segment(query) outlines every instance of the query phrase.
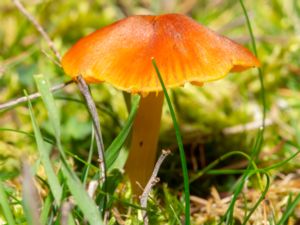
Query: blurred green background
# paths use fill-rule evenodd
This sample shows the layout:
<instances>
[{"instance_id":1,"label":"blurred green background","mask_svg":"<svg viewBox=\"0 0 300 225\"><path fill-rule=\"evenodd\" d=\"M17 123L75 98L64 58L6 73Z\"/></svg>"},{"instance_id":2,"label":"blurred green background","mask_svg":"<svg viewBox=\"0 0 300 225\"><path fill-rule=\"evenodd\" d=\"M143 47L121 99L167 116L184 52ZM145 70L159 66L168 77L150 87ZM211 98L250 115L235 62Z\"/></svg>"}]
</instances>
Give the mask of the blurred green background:
<instances>
[{"instance_id":1,"label":"blurred green background","mask_svg":"<svg viewBox=\"0 0 300 225\"><path fill-rule=\"evenodd\" d=\"M250 40L244 16L238 1L134 1L69 1L25 1L24 5L36 18L50 35L61 55L80 38L95 30L124 17L124 11L131 14L157 14L169 12L186 12L200 23L249 47ZM299 62L298 57L299 45L299 2L290 0L286 1L245 1L257 41L258 53L262 66L266 89L268 117L271 124L267 129L264 152L268 152L281 139L295 138L293 120L297 119L297 101L299 84ZM260 86L256 69L247 72L232 74L220 81L209 83L200 88L190 85L172 91L172 96L179 118L185 143L192 145L204 145L206 155L217 154L216 150L225 151L236 149L248 150L257 132L238 130L237 134L224 134L224 128L255 122L259 124L262 112L259 94ZM46 75L53 85L69 79L55 63L55 58L45 42L34 27L16 8L10 1L6 0L0 2L0 63L0 101L4 102L22 95L25 88L30 93L36 91L32 75L41 73ZM67 98L80 99L77 89L74 85L56 95L60 106L64 133L64 143L83 154L91 132L91 123L84 106ZM92 91L100 108L99 112L103 125L104 140L107 146L120 130L127 116L121 93L112 87L105 85L92 85ZM11 157L28 152L34 152L34 144L28 137L8 132L0 132L2 148L7 156L12 152ZM25 105L1 113L1 127L31 131L31 126ZM170 117L165 113L163 119L161 135L161 146L168 147L176 145ZM47 123L43 122L46 114L40 104L42 103L38 100L34 102L38 114L38 118L45 132L51 136Z\"/></svg>"},{"instance_id":2,"label":"blurred green background","mask_svg":"<svg viewBox=\"0 0 300 225\"><path fill-rule=\"evenodd\" d=\"M262 116L262 107L260 95L261 88L257 70L253 69L246 72L231 74L224 79L199 87L190 85L170 91L182 132L190 173L194 173L227 152L235 150L250 151L258 132ZM263 146L259 159L260 166L272 165L294 152L295 148L282 147L283 142L290 141L300 145L299 121L300 115L300 62L299 58L300 42L300 2L296 0L244 0L249 15L255 37L265 84L267 119ZM87 0L82 1L70 0L61 1L47 0L25 0L24 5L49 34L61 55L80 38L100 28L128 15L139 14L158 14L172 12L187 14L202 24L246 46L251 50L250 37L242 9L237 0L152 0L95 1ZM45 74L53 85L69 80L57 63L47 44L32 24L19 12L10 0L0 0L0 103L23 95L24 89L31 93L37 91L33 78L35 74ZM20 159L25 156L34 161L36 157L36 148L34 140L27 135L8 131L3 128L33 133L26 103L0 113L0 174L1 178L17 176L20 169ZM81 97L75 84L55 94L61 115L63 144L68 150L86 159L91 138L92 124L84 104L79 101ZM120 131L127 117L127 112L121 92L106 84L91 85L92 94L98 106L105 146L108 146ZM212 186L217 186L220 192L227 192L237 179L237 175L226 176L205 176L191 185L192 195L207 196ZM173 154L166 162L161 170L160 178L174 188L179 187L182 179L178 174L181 170L178 154ZM176 151L177 144L171 119L165 105L161 127L160 148L169 148ZM53 138L53 134L47 119L47 113L40 100L34 100L33 105L40 126L45 137ZM278 173L299 175L300 161L299 156L274 172L274 180ZM218 166L224 168L243 169L248 163L237 157L225 161Z\"/></svg>"}]
</instances>

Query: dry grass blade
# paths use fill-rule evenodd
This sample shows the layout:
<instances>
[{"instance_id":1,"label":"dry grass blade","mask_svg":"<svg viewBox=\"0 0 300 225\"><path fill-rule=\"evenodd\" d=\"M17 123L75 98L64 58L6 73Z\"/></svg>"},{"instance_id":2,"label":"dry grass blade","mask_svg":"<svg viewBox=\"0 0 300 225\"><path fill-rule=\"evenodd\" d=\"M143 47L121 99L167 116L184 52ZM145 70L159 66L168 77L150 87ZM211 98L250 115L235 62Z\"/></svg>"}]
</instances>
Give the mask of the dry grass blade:
<instances>
[{"instance_id":1,"label":"dry grass blade","mask_svg":"<svg viewBox=\"0 0 300 225\"><path fill-rule=\"evenodd\" d=\"M156 163L154 169L150 178L141 196L140 197L140 201L141 207L146 208L147 206L147 201L151 191L154 185L159 182L159 178L157 176L159 170L161 165L165 159L171 152L170 150L162 150L162 153ZM149 221L148 222L147 212L145 211L143 211L143 216L144 224L147 225Z\"/></svg>"},{"instance_id":2,"label":"dry grass blade","mask_svg":"<svg viewBox=\"0 0 300 225\"><path fill-rule=\"evenodd\" d=\"M28 100L32 100L41 97L41 94L39 93L34 93L27 96L21 97L7 102L0 104L0 110L4 110L14 106L28 101ZM62 84L58 84L54 86L50 89L52 93L53 92L54 92L64 88L75 81L71 80Z\"/></svg>"},{"instance_id":3,"label":"dry grass blade","mask_svg":"<svg viewBox=\"0 0 300 225\"><path fill-rule=\"evenodd\" d=\"M117 0L116 3L117 5L125 16L127 17L131 15L132 15L132 10L129 6L127 2L123 0Z\"/></svg>"},{"instance_id":4,"label":"dry grass blade","mask_svg":"<svg viewBox=\"0 0 300 225\"><path fill-rule=\"evenodd\" d=\"M19 0L12 0L13 2L20 11L35 27L43 37L46 41L50 49L51 49L60 63L61 59L61 56L57 49L56 48L53 42L50 38L46 31L43 28L38 22L25 8L21 3Z\"/></svg>"},{"instance_id":5,"label":"dry grass blade","mask_svg":"<svg viewBox=\"0 0 300 225\"><path fill-rule=\"evenodd\" d=\"M104 152L104 146L101 132L101 128L100 123L95 104L89 91L89 90L88 86L80 74L78 77L77 75L78 86L80 90L86 101L88 109L92 118L92 119L95 129L96 142L97 146L99 159L100 175L100 183L103 185L106 179L106 170Z\"/></svg>"},{"instance_id":6,"label":"dry grass blade","mask_svg":"<svg viewBox=\"0 0 300 225\"><path fill-rule=\"evenodd\" d=\"M222 132L226 135L230 135L235 134L246 132L259 129L262 126L261 121L252 121L254 122L245 123L247 124L242 124L230 127L225 128ZM272 119L266 118L265 122L265 126L270 126L274 124L274 121Z\"/></svg>"},{"instance_id":7,"label":"dry grass blade","mask_svg":"<svg viewBox=\"0 0 300 225\"><path fill-rule=\"evenodd\" d=\"M184 0L179 6L179 13L185 14L189 14L192 9L194 8L198 1L196 0Z\"/></svg>"},{"instance_id":8,"label":"dry grass blade","mask_svg":"<svg viewBox=\"0 0 300 225\"><path fill-rule=\"evenodd\" d=\"M276 221L284 215L285 211L284 211L288 204L288 200L287 196L290 192L294 196L300 193L300 180L298 174L293 174L293 176L289 175L282 175L281 179L273 181L266 197L264 201L262 201L251 217L247 224L252 224L259 225L267 221ZM191 196L191 200L198 211L194 212L195 224L206 224L210 219L219 220L223 216L232 199L231 196L221 197L217 190L214 187L211 191L211 197L208 199L203 199L196 196ZM262 193L258 190L245 188L239 198L237 199L234 211L234 218L242 223L245 215L245 208L251 209ZM293 220L300 220L300 207L296 206ZM294 222L289 224L295 224Z\"/></svg>"}]
</instances>

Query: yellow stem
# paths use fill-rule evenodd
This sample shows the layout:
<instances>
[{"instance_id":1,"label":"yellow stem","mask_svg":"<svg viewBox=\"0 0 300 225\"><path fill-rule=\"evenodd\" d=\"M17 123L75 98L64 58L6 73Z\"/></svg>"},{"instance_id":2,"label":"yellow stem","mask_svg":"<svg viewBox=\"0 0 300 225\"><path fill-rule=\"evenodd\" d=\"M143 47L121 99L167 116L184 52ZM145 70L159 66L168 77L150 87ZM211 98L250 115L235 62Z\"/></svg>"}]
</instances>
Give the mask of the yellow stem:
<instances>
[{"instance_id":1,"label":"yellow stem","mask_svg":"<svg viewBox=\"0 0 300 225\"><path fill-rule=\"evenodd\" d=\"M125 170L127 173L131 182L133 194L137 195L141 194L143 190L140 186L145 187L146 184L151 175L155 163L157 151L157 147L161 117L163 101L164 97L163 92L157 93L151 93L145 97L142 97L140 103L139 107L133 126L131 142L130 147L130 152L125 166ZM137 184L137 181L140 185Z\"/></svg>"}]
</instances>

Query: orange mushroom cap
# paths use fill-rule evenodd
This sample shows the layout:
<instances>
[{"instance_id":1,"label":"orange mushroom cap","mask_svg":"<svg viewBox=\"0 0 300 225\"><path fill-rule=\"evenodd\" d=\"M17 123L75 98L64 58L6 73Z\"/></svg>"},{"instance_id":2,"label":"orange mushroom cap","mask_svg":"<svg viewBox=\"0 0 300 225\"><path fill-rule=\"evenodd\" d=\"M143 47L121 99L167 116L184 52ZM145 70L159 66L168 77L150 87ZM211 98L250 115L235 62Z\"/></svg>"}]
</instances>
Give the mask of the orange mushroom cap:
<instances>
[{"instance_id":1,"label":"orange mushroom cap","mask_svg":"<svg viewBox=\"0 0 300 225\"><path fill-rule=\"evenodd\" d=\"M241 71L253 67L257 67L261 64L252 53L242 46L223 36L217 34L186 16L178 14L168 14L156 16L131 16L98 30L91 34L79 40L64 56L62 60L62 65L66 73L75 79L77 75L82 75L86 82L91 83L101 82L105 81L122 90L137 93L144 93L161 90L161 86L151 61L154 57L162 75L166 87L173 87L182 85L188 82L199 84L219 79L225 76L229 71Z\"/></svg>"}]
</instances>

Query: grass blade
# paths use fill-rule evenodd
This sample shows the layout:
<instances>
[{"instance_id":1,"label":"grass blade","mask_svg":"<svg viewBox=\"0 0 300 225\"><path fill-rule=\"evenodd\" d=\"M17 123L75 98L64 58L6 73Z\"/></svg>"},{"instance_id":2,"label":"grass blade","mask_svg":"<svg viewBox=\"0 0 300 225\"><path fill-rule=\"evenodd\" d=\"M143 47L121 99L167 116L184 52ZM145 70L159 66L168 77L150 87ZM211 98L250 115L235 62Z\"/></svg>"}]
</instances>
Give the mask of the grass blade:
<instances>
[{"instance_id":1,"label":"grass blade","mask_svg":"<svg viewBox=\"0 0 300 225\"><path fill-rule=\"evenodd\" d=\"M47 103L47 107L46 107L48 111L48 115L54 130L56 137L60 137L61 132L60 127L60 118L59 113L58 111L52 95L47 94L48 90L51 88L49 84L43 75L39 74L34 76L37 86L39 93L40 93L44 103Z\"/></svg>"},{"instance_id":2,"label":"grass blade","mask_svg":"<svg viewBox=\"0 0 300 225\"><path fill-rule=\"evenodd\" d=\"M94 135L95 129L94 131L94 126L92 126L91 142L89 151L88 155L87 164L86 163L85 167L83 171L84 171L82 177L82 182L84 186L86 186L86 182L87 182L88 175L91 165L93 152L94 146L94 141L95 133Z\"/></svg>"},{"instance_id":3,"label":"grass blade","mask_svg":"<svg viewBox=\"0 0 300 225\"><path fill-rule=\"evenodd\" d=\"M62 150L60 136L61 138L60 119L59 112L58 112L54 99L53 95L50 91L51 87L48 81L42 74L39 74L34 76L36 84L38 88L39 93L40 93L47 110L50 121L54 130L54 132L58 148L62 157L63 162L66 166L65 158L66 158L64 151Z\"/></svg>"},{"instance_id":4,"label":"grass blade","mask_svg":"<svg viewBox=\"0 0 300 225\"><path fill-rule=\"evenodd\" d=\"M207 174L215 167L220 163L225 160L232 156L240 155L242 156L248 160L250 164L255 165L255 163L254 163L249 155L241 151L231 151L221 156L217 159L215 160L203 169L196 174L190 179L190 183L191 183L198 179L205 174ZM254 168L256 168L255 166Z\"/></svg>"},{"instance_id":5,"label":"grass blade","mask_svg":"<svg viewBox=\"0 0 300 225\"><path fill-rule=\"evenodd\" d=\"M11 225L15 225L16 224L14 219L13 214L10 208L8 199L3 185L2 181L0 181L0 203L2 210L4 216L7 221L7 223Z\"/></svg>"},{"instance_id":6,"label":"grass blade","mask_svg":"<svg viewBox=\"0 0 300 225\"><path fill-rule=\"evenodd\" d=\"M247 215L245 219L244 220L242 225L246 225L251 216L257 208L262 201L264 200L267 193L269 189L270 183L270 178L268 174L266 173L263 174L266 176L267 182L265 186L265 188L262 193L261 195L254 206Z\"/></svg>"},{"instance_id":7,"label":"grass blade","mask_svg":"<svg viewBox=\"0 0 300 225\"><path fill-rule=\"evenodd\" d=\"M219 225L223 222L226 217L226 224L233 224L233 215L235 203L238 197L238 196L241 192L244 185L246 181L251 176L251 170L254 169L254 174L256 174L261 191L263 192L263 187L259 171L255 163L254 159L257 152L257 149L260 147L258 143L262 142L262 134L262 130L258 133L258 137L257 137L253 147L251 150L251 154L248 160L252 163L248 164L247 168L243 174L236 187L231 201L229 206L225 214L219 223Z\"/></svg>"},{"instance_id":8,"label":"grass blade","mask_svg":"<svg viewBox=\"0 0 300 225\"><path fill-rule=\"evenodd\" d=\"M62 189L52 166L49 155L49 152L46 147L40 130L34 115L32 105L30 101L28 101L28 103L29 111L33 127L36 142L41 161L44 167L48 180L50 188L51 191L53 195L57 205L59 205L61 201L62 193Z\"/></svg>"},{"instance_id":9,"label":"grass blade","mask_svg":"<svg viewBox=\"0 0 300 225\"><path fill-rule=\"evenodd\" d=\"M175 130L176 137L179 149L181 162L182 169L184 182L185 205L185 224L188 225L190 224L190 199L189 184L189 180L187 166L183 144L180 132L178 123L177 122L174 110L172 106L172 104L163 81L162 77L155 61L155 59L152 59L152 63L154 67L158 77L164 93L169 109L172 119Z\"/></svg>"},{"instance_id":10,"label":"grass blade","mask_svg":"<svg viewBox=\"0 0 300 225\"><path fill-rule=\"evenodd\" d=\"M262 111L263 109L262 116L262 141L263 139L265 127L266 111L266 102L265 91L263 74L262 70L259 68L258 67L258 72L260 84L260 95L262 103ZM256 57L258 57L258 56L255 39L252 28L251 24L247 11L243 2L243 0L239 0L241 6L245 17L246 19L247 25L249 32L251 40L251 46L252 44L253 51ZM259 154L261 147L262 143L261 141L257 155Z\"/></svg>"},{"instance_id":11,"label":"grass blade","mask_svg":"<svg viewBox=\"0 0 300 225\"><path fill-rule=\"evenodd\" d=\"M82 184L78 178L72 174L63 166L62 171L66 178L67 184L78 206L83 213L85 217L89 222L92 225L102 225L103 223L99 212L97 207L95 203L88 195Z\"/></svg>"},{"instance_id":12,"label":"grass blade","mask_svg":"<svg viewBox=\"0 0 300 225\"><path fill-rule=\"evenodd\" d=\"M25 135L33 139L35 138L34 134L26 132L27 131L18 130L20 129L16 130L18 129L4 128L0 128L0 132L12 132ZM43 140L48 143L51 144L55 144L53 140L52 139L43 137Z\"/></svg>"},{"instance_id":13,"label":"grass blade","mask_svg":"<svg viewBox=\"0 0 300 225\"><path fill-rule=\"evenodd\" d=\"M283 214L282 218L280 220L277 224L278 225L282 225L286 224L286 222L289 218L291 214L292 214L294 210L298 205L300 201L300 194L299 194L295 197L294 201L293 201L289 204L288 205L286 210Z\"/></svg>"},{"instance_id":14,"label":"grass blade","mask_svg":"<svg viewBox=\"0 0 300 225\"><path fill-rule=\"evenodd\" d=\"M43 204L43 206L41 210L41 213L40 218L41 224L47 224L48 216L49 218L49 213L51 209L52 199L53 199L51 195L48 195Z\"/></svg>"},{"instance_id":15,"label":"grass blade","mask_svg":"<svg viewBox=\"0 0 300 225\"><path fill-rule=\"evenodd\" d=\"M96 225L103 224L98 208L95 203L88 195L83 185L80 180L66 162L62 164L62 172L66 179L67 185L77 204L79 208L82 212L85 217L91 225ZM55 103L53 96L50 90L50 86L46 78L42 75L36 76L36 81L38 86L41 91L41 95L49 115L50 123L51 121L53 128L59 132L55 132L57 142L60 153L64 153L63 147L62 147L60 139L60 124L58 112ZM50 115L51 114L57 114L55 115ZM64 160L64 157L61 158Z\"/></svg>"}]
</instances>

